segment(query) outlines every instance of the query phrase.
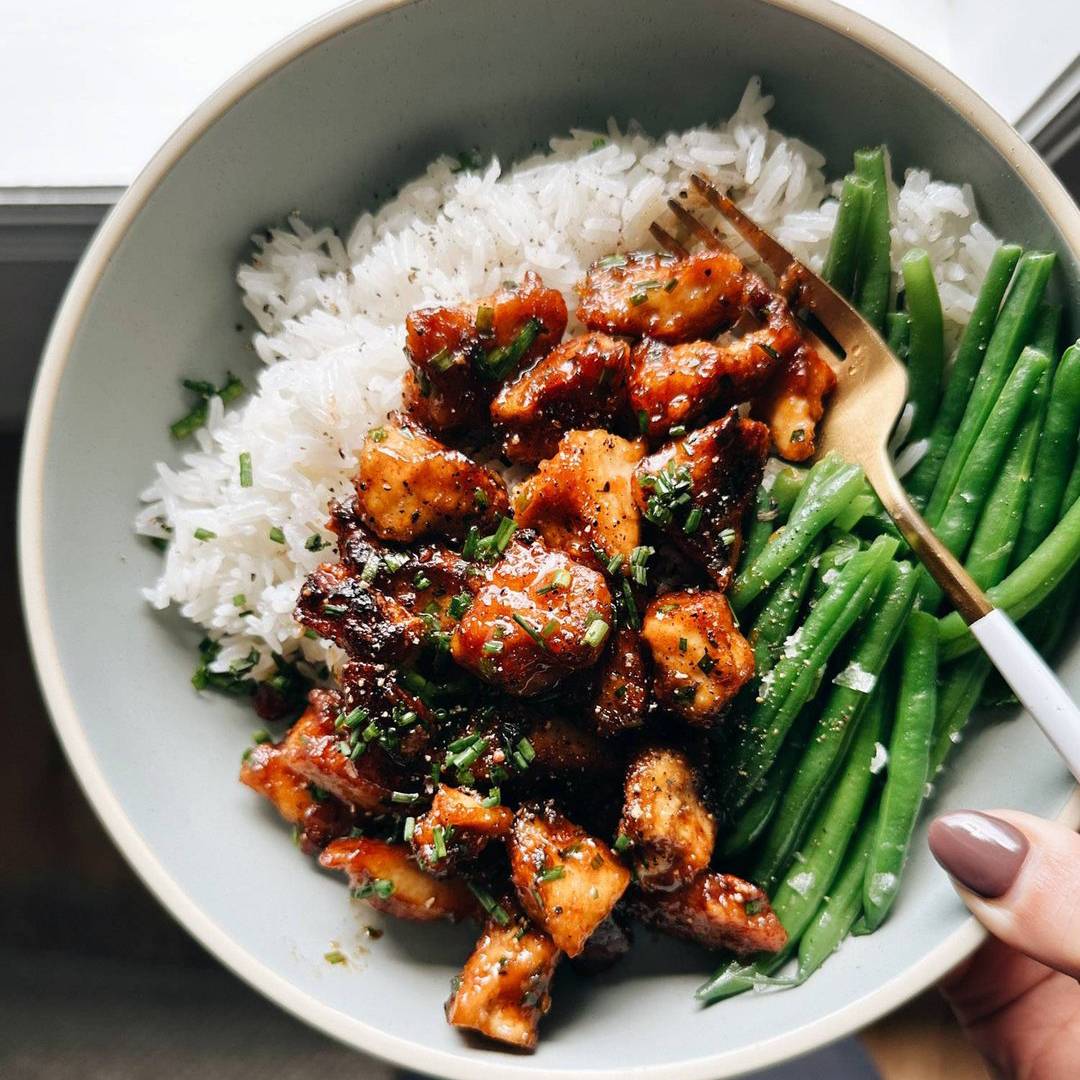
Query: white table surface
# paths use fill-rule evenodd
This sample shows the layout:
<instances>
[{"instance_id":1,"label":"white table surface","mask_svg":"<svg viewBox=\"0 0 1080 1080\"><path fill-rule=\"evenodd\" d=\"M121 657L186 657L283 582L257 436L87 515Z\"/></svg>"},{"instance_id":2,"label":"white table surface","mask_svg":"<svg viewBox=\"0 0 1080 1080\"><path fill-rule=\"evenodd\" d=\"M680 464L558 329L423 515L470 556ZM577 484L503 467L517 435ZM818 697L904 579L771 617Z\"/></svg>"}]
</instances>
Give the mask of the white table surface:
<instances>
[{"instance_id":1,"label":"white table surface","mask_svg":"<svg viewBox=\"0 0 1080 1080\"><path fill-rule=\"evenodd\" d=\"M0 101L0 203L95 202L127 185L175 127L217 86L249 60L293 30L337 6L332 0L171 0L148 4L127 0L0 0ZM1020 122L1076 59L1080 38L1080 4L1075 0L875 0L848 0L848 4L901 34L946 64L987 98L1010 122Z\"/></svg>"}]
</instances>

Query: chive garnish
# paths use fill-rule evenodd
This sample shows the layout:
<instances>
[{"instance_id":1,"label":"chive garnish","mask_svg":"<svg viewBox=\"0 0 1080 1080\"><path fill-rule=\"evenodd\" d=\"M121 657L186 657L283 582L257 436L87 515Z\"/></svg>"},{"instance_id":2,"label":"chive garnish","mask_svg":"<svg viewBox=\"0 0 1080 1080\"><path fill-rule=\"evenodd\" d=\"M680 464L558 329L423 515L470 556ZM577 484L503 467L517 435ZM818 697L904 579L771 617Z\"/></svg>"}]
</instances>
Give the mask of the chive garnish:
<instances>
[{"instance_id":1,"label":"chive garnish","mask_svg":"<svg viewBox=\"0 0 1080 1080\"><path fill-rule=\"evenodd\" d=\"M619 853L623 853L631 847L632 841L628 835L620 833L616 838L613 845L614 850Z\"/></svg>"},{"instance_id":2,"label":"chive garnish","mask_svg":"<svg viewBox=\"0 0 1080 1080\"><path fill-rule=\"evenodd\" d=\"M251 454L246 451L239 453L239 482L241 487L247 488L253 486L253 475Z\"/></svg>"},{"instance_id":3,"label":"chive garnish","mask_svg":"<svg viewBox=\"0 0 1080 1080\"><path fill-rule=\"evenodd\" d=\"M282 528L275 526L269 530L268 535L270 540L275 543L283 545L287 542Z\"/></svg>"},{"instance_id":4,"label":"chive garnish","mask_svg":"<svg viewBox=\"0 0 1080 1080\"><path fill-rule=\"evenodd\" d=\"M702 655L698 663L698 666L703 673L708 674L716 665L716 663L707 652Z\"/></svg>"},{"instance_id":5,"label":"chive garnish","mask_svg":"<svg viewBox=\"0 0 1080 1080\"><path fill-rule=\"evenodd\" d=\"M326 542L319 533L313 533L305 540L305 549L312 552L317 552L328 546Z\"/></svg>"},{"instance_id":6,"label":"chive garnish","mask_svg":"<svg viewBox=\"0 0 1080 1080\"><path fill-rule=\"evenodd\" d=\"M196 540L203 542L215 539L217 538L217 534L210 530L201 527L194 530L193 535Z\"/></svg>"},{"instance_id":7,"label":"chive garnish","mask_svg":"<svg viewBox=\"0 0 1080 1080\"><path fill-rule=\"evenodd\" d=\"M693 534L699 527L702 519L703 513L700 507L693 507L687 517L682 530L688 535Z\"/></svg>"},{"instance_id":8,"label":"chive garnish","mask_svg":"<svg viewBox=\"0 0 1080 1080\"><path fill-rule=\"evenodd\" d=\"M417 793L402 792L398 791L393 791L391 795L391 802L398 804L406 804L414 802L420 797Z\"/></svg>"},{"instance_id":9,"label":"chive garnish","mask_svg":"<svg viewBox=\"0 0 1080 1080\"><path fill-rule=\"evenodd\" d=\"M560 879L566 875L565 867L561 865L556 865L539 872L536 879L538 884L546 883Z\"/></svg>"},{"instance_id":10,"label":"chive garnish","mask_svg":"<svg viewBox=\"0 0 1080 1080\"><path fill-rule=\"evenodd\" d=\"M591 648L595 648L601 646L606 639L610 630L609 624L603 618L596 618L589 624L584 633L582 639L583 643Z\"/></svg>"},{"instance_id":11,"label":"chive garnish","mask_svg":"<svg viewBox=\"0 0 1080 1080\"><path fill-rule=\"evenodd\" d=\"M347 961L345 956L340 950L333 950L325 953L324 958L327 962L336 965L343 964Z\"/></svg>"},{"instance_id":12,"label":"chive garnish","mask_svg":"<svg viewBox=\"0 0 1080 1080\"><path fill-rule=\"evenodd\" d=\"M412 816L407 816L404 822L403 833L403 838L404 842L409 842L412 840L415 830L416 819Z\"/></svg>"}]
</instances>

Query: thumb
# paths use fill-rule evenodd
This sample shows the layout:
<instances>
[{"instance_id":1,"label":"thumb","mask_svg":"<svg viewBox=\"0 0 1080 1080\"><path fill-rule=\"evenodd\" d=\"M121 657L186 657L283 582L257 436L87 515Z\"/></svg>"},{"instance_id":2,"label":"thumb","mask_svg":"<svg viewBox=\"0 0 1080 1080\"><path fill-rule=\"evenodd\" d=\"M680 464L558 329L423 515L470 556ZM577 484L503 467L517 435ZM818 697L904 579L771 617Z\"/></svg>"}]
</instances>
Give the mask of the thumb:
<instances>
[{"instance_id":1,"label":"thumb","mask_svg":"<svg viewBox=\"0 0 1080 1080\"><path fill-rule=\"evenodd\" d=\"M1030 957L1073 978L1080 978L1080 836L1064 826L1018 811L998 810L988 813L965 810L944 814L930 825L929 846L936 859L953 878L959 895L971 912L994 937Z\"/></svg>"}]
</instances>

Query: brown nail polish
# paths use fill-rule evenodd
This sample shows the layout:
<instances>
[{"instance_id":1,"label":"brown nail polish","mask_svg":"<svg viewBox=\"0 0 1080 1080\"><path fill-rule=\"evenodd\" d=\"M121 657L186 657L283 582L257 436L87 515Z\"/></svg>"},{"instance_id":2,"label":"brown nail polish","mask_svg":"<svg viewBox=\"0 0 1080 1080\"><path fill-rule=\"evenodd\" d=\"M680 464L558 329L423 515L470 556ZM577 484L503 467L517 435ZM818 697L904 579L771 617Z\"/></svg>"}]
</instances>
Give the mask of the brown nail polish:
<instances>
[{"instance_id":1,"label":"brown nail polish","mask_svg":"<svg viewBox=\"0 0 1080 1080\"><path fill-rule=\"evenodd\" d=\"M963 810L943 815L932 822L929 831L929 846L938 863L964 887L987 899L995 899L1006 893L1015 880L1028 853L1029 845L1025 835L1005 821L982 812Z\"/></svg>"}]
</instances>

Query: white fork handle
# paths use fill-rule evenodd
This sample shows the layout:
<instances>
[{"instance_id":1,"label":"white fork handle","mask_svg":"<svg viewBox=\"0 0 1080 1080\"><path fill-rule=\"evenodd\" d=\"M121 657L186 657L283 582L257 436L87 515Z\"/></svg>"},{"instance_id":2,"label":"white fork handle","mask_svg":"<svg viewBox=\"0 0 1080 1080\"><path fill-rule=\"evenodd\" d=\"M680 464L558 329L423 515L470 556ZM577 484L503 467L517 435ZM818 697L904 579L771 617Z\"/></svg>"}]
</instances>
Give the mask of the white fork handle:
<instances>
[{"instance_id":1,"label":"white fork handle","mask_svg":"<svg viewBox=\"0 0 1080 1080\"><path fill-rule=\"evenodd\" d=\"M1033 717L1067 764L1074 777L1080 782L1080 709L1053 672L1004 611L995 608L988 614L971 623L969 628L1024 707Z\"/></svg>"}]
</instances>

